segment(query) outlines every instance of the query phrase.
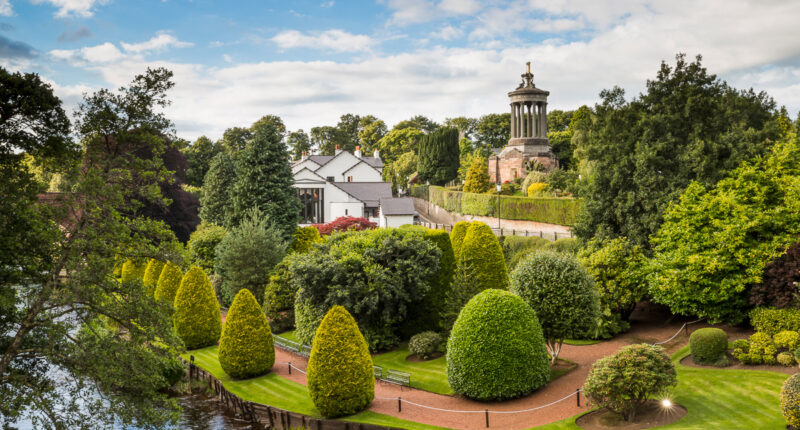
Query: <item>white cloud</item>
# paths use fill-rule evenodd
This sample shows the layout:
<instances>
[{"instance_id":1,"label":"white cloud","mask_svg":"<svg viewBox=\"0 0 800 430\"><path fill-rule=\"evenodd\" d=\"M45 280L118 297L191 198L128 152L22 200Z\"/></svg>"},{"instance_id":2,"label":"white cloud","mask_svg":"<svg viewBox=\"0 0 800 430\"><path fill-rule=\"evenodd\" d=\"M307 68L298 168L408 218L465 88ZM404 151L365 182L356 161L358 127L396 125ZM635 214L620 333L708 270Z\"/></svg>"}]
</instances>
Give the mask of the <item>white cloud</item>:
<instances>
[{"instance_id":1,"label":"white cloud","mask_svg":"<svg viewBox=\"0 0 800 430\"><path fill-rule=\"evenodd\" d=\"M438 8L448 13L455 14L472 14L478 11L481 7L480 3L476 0L443 0L439 3Z\"/></svg>"},{"instance_id":2,"label":"white cloud","mask_svg":"<svg viewBox=\"0 0 800 430\"><path fill-rule=\"evenodd\" d=\"M55 59L66 61L76 65L99 64L116 62L122 60L125 56L116 46L109 42L100 45L71 50L53 50L48 53Z\"/></svg>"},{"instance_id":3,"label":"white cloud","mask_svg":"<svg viewBox=\"0 0 800 430\"><path fill-rule=\"evenodd\" d=\"M372 46L374 42L369 36L352 34L338 29L334 29L315 34L304 34L295 30L284 31L274 36L271 40L277 44L280 48L297 48L299 47L321 49L330 49L343 52L348 51L362 51L367 50Z\"/></svg>"},{"instance_id":4,"label":"white cloud","mask_svg":"<svg viewBox=\"0 0 800 430\"><path fill-rule=\"evenodd\" d=\"M430 36L436 38L448 41L460 38L464 35L464 32L458 28L453 27L448 25L440 30L435 32L430 33Z\"/></svg>"},{"instance_id":5,"label":"white cloud","mask_svg":"<svg viewBox=\"0 0 800 430\"><path fill-rule=\"evenodd\" d=\"M231 56L227 54L223 54L222 56L224 61L228 63L232 63L233 60L232 60Z\"/></svg>"},{"instance_id":6,"label":"white cloud","mask_svg":"<svg viewBox=\"0 0 800 430\"><path fill-rule=\"evenodd\" d=\"M320 7L325 8L329 8L334 6L335 2L334 0L329 0L331 1L323 1L320 5Z\"/></svg>"},{"instance_id":7,"label":"white cloud","mask_svg":"<svg viewBox=\"0 0 800 430\"><path fill-rule=\"evenodd\" d=\"M180 41L175 37L162 31L155 36L144 42L131 44L125 43L120 43L125 51L135 53L142 53L150 51L162 51L172 47L180 48L193 46L193 43Z\"/></svg>"},{"instance_id":8,"label":"white cloud","mask_svg":"<svg viewBox=\"0 0 800 430\"><path fill-rule=\"evenodd\" d=\"M428 0L386 0L386 4L393 12L388 24L402 26L427 22L432 21L439 18L473 14L482 8L481 4L476 0L442 0L437 4Z\"/></svg>"},{"instance_id":9,"label":"white cloud","mask_svg":"<svg viewBox=\"0 0 800 430\"><path fill-rule=\"evenodd\" d=\"M13 10L9 0L0 0L0 16L12 16L13 14Z\"/></svg>"},{"instance_id":10,"label":"white cloud","mask_svg":"<svg viewBox=\"0 0 800 430\"><path fill-rule=\"evenodd\" d=\"M93 16L94 12L93 8L97 5L103 5L109 2L106 0L31 0L35 4L48 3L58 8L55 14L55 16L59 18L76 17L87 18Z\"/></svg>"}]
</instances>

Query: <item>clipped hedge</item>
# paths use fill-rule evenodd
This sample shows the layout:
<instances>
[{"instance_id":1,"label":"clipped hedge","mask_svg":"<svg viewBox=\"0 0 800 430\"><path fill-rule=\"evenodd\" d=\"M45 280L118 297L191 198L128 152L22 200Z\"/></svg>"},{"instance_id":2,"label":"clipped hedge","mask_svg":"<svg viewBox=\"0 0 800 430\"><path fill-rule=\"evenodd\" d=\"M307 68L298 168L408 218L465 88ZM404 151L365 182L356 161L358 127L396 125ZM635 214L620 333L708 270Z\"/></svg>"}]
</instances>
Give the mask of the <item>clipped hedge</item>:
<instances>
[{"instance_id":1,"label":"clipped hedge","mask_svg":"<svg viewBox=\"0 0 800 430\"><path fill-rule=\"evenodd\" d=\"M139 281L143 280L145 269L146 271L147 260L129 259L122 265L121 274L121 282Z\"/></svg>"},{"instance_id":2,"label":"clipped hedge","mask_svg":"<svg viewBox=\"0 0 800 430\"><path fill-rule=\"evenodd\" d=\"M750 313L750 322L757 332L762 332L772 336L782 331L796 331L800 332L800 309L778 309L761 307L753 309Z\"/></svg>"},{"instance_id":3,"label":"clipped hedge","mask_svg":"<svg viewBox=\"0 0 800 430\"><path fill-rule=\"evenodd\" d=\"M163 268L164 268L165 264L164 262L154 259L150 259L148 263L144 272L143 279L143 283L145 287L148 294L153 295L157 287L157 284Z\"/></svg>"},{"instance_id":4,"label":"clipped hedge","mask_svg":"<svg viewBox=\"0 0 800 430\"><path fill-rule=\"evenodd\" d=\"M692 357L695 363L702 364L714 364L725 358L728 346L728 338L726 333L721 329L708 327L710 328L702 328L695 331L691 334L689 342Z\"/></svg>"},{"instance_id":5,"label":"clipped hedge","mask_svg":"<svg viewBox=\"0 0 800 430\"><path fill-rule=\"evenodd\" d=\"M765 333L757 332L749 337L750 344L748 356L750 362L746 364L775 364L776 360L777 349L771 337Z\"/></svg>"},{"instance_id":6,"label":"clipped hedge","mask_svg":"<svg viewBox=\"0 0 800 430\"><path fill-rule=\"evenodd\" d=\"M795 359L793 354L788 352L782 352L777 355L777 363L787 367L790 367L795 365Z\"/></svg>"},{"instance_id":7,"label":"clipped hedge","mask_svg":"<svg viewBox=\"0 0 800 430\"><path fill-rule=\"evenodd\" d=\"M475 293L491 288L508 290L509 283L508 272L506 267L502 249L497 238L488 225L480 222L473 222L467 231L461 248L459 264L470 267L474 271L473 286Z\"/></svg>"},{"instance_id":8,"label":"clipped hedge","mask_svg":"<svg viewBox=\"0 0 800 430\"><path fill-rule=\"evenodd\" d=\"M800 427L800 374L794 374L785 381L782 387L780 395L780 404L782 413L788 424L794 427Z\"/></svg>"},{"instance_id":9,"label":"clipped hedge","mask_svg":"<svg viewBox=\"0 0 800 430\"><path fill-rule=\"evenodd\" d=\"M800 333L793 331L784 330L774 335L773 339L775 344L777 348L789 350L793 351L800 346Z\"/></svg>"},{"instance_id":10,"label":"clipped hedge","mask_svg":"<svg viewBox=\"0 0 800 430\"><path fill-rule=\"evenodd\" d=\"M180 268L169 260L162 270L158 280L154 295L156 300L160 302L172 304L174 303L175 296L179 287L184 274Z\"/></svg>"},{"instance_id":11,"label":"clipped hedge","mask_svg":"<svg viewBox=\"0 0 800 430\"><path fill-rule=\"evenodd\" d=\"M580 210L581 200L572 198L540 197L500 196L500 214L502 219L535 221L561 225L573 225ZM436 186L430 186L430 202L449 211L460 214L496 217L498 197L493 193L480 194L455 191ZM427 193L417 192L412 196L427 199Z\"/></svg>"},{"instance_id":12,"label":"clipped hedge","mask_svg":"<svg viewBox=\"0 0 800 430\"><path fill-rule=\"evenodd\" d=\"M354 414L368 407L374 398L374 376L373 363L367 344L354 319L343 306L334 306L327 313L318 327L314 340L307 368L307 378L309 394L316 407L323 416L330 418Z\"/></svg>"},{"instance_id":13,"label":"clipped hedge","mask_svg":"<svg viewBox=\"0 0 800 430\"><path fill-rule=\"evenodd\" d=\"M409 341L408 348L411 353L423 359L428 359L433 354L437 352L442 342L442 338L438 333L431 331L426 331L412 336Z\"/></svg>"},{"instance_id":14,"label":"clipped hedge","mask_svg":"<svg viewBox=\"0 0 800 430\"><path fill-rule=\"evenodd\" d=\"M272 335L268 322L257 301L250 291L242 288L236 295L227 315L220 339L218 352L219 362L222 368L228 375L239 379L257 376L268 372L274 364L275 354Z\"/></svg>"},{"instance_id":15,"label":"clipped hedge","mask_svg":"<svg viewBox=\"0 0 800 430\"><path fill-rule=\"evenodd\" d=\"M453 250L454 255L457 262L459 258L465 236L471 224L470 222L464 221L458 221L453 227L450 233L451 246Z\"/></svg>"},{"instance_id":16,"label":"clipped hedge","mask_svg":"<svg viewBox=\"0 0 800 430\"><path fill-rule=\"evenodd\" d=\"M220 307L208 277L201 268L194 266L187 271L182 280L175 296L173 322L177 333L184 343L187 349L195 349L215 345L221 335L221 318Z\"/></svg>"},{"instance_id":17,"label":"clipped hedge","mask_svg":"<svg viewBox=\"0 0 800 430\"><path fill-rule=\"evenodd\" d=\"M501 400L523 396L545 385L550 377L548 358L540 325L534 311L519 297L506 291L490 289L478 294L465 305L454 324L447 346L447 375L449 384L455 392L476 400Z\"/></svg>"}]
</instances>

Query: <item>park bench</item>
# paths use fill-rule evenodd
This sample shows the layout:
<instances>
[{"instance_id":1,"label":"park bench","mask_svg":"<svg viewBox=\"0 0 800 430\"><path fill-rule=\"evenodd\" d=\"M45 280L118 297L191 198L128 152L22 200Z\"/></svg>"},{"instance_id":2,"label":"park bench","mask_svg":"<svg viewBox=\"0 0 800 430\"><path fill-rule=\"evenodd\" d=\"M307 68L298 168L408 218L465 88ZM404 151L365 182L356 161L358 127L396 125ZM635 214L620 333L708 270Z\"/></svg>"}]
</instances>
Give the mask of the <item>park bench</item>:
<instances>
[{"instance_id":1,"label":"park bench","mask_svg":"<svg viewBox=\"0 0 800 430\"><path fill-rule=\"evenodd\" d=\"M306 358L309 358L311 353L312 347L313 346L303 344L298 354Z\"/></svg>"},{"instance_id":2,"label":"park bench","mask_svg":"<svg viewBox=\"0 0 800 430\"><path fill-rule=\"evenodd\" d=\"M374 376L376 380L380 380L382 376L383 370L384 369L380 366L377 366L373 365L374 372Z\"/></svg>"},{"instance_id":3,"label":"park bench","mask_svg":"<svg viewBox=\"0 0 800 430\"><path fill-rule=\"evenodd\" d=\"M396 384L402 386L410 386L411 375L412 374L391 369L388 369L384 378L383 379L388 382Z\"/></svg>"},{"instance_id":4,"label":"park bench","mask_svg":"<svg viewBox=\"0 0 800 430\"><path fill-rule=\"evenodd\" d=\"M275 345L280 348L288 351L296 353L301 351L301 345L297 342L287 339L277 335L273 335Z\"/></svg>"}]
</instances>

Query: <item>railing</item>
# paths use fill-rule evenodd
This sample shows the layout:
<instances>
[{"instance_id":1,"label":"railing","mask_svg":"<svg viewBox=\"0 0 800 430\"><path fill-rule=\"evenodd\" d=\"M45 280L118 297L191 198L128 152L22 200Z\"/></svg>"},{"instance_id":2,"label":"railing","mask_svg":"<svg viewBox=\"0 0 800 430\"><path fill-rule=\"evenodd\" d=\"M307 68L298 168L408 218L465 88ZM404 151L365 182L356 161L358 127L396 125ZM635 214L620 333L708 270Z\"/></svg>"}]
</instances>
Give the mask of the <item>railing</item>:
<instances>
[{"instance_id":1,"label":"railing","mask_svg":"<svg viewBox=\"0 0 800 430\"><path fill-rule=\"evenodd\" d=\"M539 237L554 241L560 239L574 237L571 231L567 232L541 231L524 230L492 227L490 226L493 232L497 236L512 236L535 237ZM450 232L454 226L447 224L433 223L420 219L418 224L432 229L441 229Z\"/></svg>"}]
</instances>

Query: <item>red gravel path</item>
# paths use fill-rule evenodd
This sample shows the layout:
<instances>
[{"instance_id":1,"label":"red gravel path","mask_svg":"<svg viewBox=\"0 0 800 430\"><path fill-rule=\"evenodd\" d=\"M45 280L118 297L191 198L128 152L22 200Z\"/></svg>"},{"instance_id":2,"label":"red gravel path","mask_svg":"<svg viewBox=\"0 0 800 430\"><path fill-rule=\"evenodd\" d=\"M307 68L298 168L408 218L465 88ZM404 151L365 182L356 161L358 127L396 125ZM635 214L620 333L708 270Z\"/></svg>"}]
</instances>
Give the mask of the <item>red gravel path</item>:
<instances>
[{"instance_id":1,"label":"red gravel path","mask_svg":"<svg viewBox=\"0 0 800 430\"><path fill-rule=\"evenodd\" d=\"M484 409L490 409L489 419L491 428L523 429L564 419L588 410L585 397L581 396L581 408L576 405L575 392L583 383L593 362L602 357L613 353L623 346L634 343L663 341L675 334L683 323L677 322L666 324L655 322L635 323L633 329L620 337L594 345L580 346L564 345L560 356L578 364L576 369L527 397L504 402L484 403L453 396L447 396L410 388L404 388L384 382L376 383L375 398L369 410L417 422L451 428L476 430L486 428ZM289 376L286 362L290 362L296 367L305 369L307 362L304 358L276 348L276 363L273 372L299 383L306 385L305 375L295 370ZM503 411L515 411L535 408L572 395L567 399L554 405L534 411L510 414L496 413ZM672 352L687 341L686 333L682 333L665 347ZM428 409L410 404L406 401L448 410L461 411L479 411L475 413L452 412ZM403 398L402 412L398 412L398 396ZM691 331L706 325L697 324L692 326Z\"/></svg>"}]
</instances>

